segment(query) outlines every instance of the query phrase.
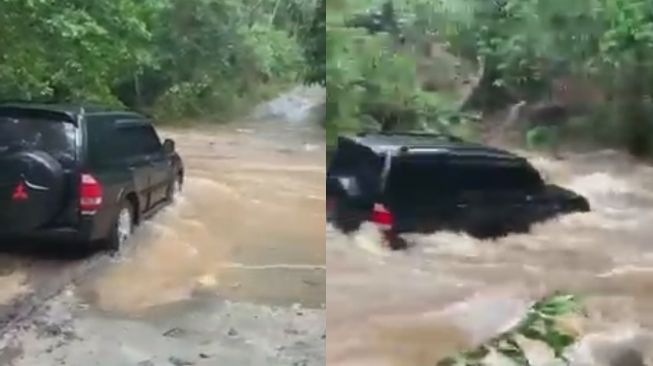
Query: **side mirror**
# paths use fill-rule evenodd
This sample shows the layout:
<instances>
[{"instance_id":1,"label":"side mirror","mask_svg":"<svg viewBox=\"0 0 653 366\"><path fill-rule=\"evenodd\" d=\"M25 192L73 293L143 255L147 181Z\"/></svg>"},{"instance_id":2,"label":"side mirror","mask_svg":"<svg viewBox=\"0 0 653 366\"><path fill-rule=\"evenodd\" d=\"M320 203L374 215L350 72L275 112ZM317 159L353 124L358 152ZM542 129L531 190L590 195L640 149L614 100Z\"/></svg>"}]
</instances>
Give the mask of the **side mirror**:
<instances>
[{"instance_id":1,"label":"side mirror","mask_svg":"<svg viewBox=\"0 0 653 366\"><path fill-rule=\"evenodd\" d=\"M170 139L166 139L163 143L163 149L166 154L171 154L175 152L176 148L174 140Z\"/></svg>"}]
</instances>

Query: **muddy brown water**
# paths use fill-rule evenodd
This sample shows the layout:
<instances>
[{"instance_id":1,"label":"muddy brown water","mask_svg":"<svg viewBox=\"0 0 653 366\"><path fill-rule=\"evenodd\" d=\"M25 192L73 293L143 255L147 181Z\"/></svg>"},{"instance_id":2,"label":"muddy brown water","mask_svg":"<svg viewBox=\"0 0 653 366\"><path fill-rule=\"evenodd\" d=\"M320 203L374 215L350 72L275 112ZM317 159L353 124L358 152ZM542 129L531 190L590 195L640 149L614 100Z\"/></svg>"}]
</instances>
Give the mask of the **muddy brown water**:
<instances>
[{"instance_id":1,"label":"muddy brown water","mask_svg":"<svg viewBox=\"0 0 653 366\"><path fill-rule=\"evenodd\" d=\"M186 178L178 201L141 226L126 251L105 269L81 282L79 292L93 306L104 310L129 314L138 314L154 307L176 303L200 295L215 295L234 301L244 301L272 305L298 305L315 308L323 307L325 302L325 189L325 144L322 130L314 120L314 107L323 103L324 94L322 90L299 88L258 108L252 116L225 126L198 125L186 130L163 130L161 136L175 139L179 153L184 158Z\"/></svg>"},{"instance_id":2,"label":"muddy brown water","mask_svg":"<svg viewBox=\"0 0 653 366\"><path fill-rule=\"evenodd\" d=\"M276 305L300 304L309 307L320 307L325 302L324 199L324 144L318 144L311 135L292 143L270 139L273 128L266 132L254 124L251 128L242 124L222 128L206 127L164 132L163 136L175 138L180 153L185 160L186 178L182 194L174 205L167 208L140 228L126 253L95 278L83 284L82 291L91 302L102 309L130 313L190 298L196 294L209 292L234 300L250 301Z\"/></svg>"},{"instance_id":3,"label":"muddy brown water","mask_svg":"<svg viewBox=\"0 0 653 366\"><path fill-rule=\"evenodd\" d=\"M534 164L543 171L549 180L582 193L591 201L593 212L568 216L538 225L531 234L515 235L494 241L480 241L454 232L409 237L414 246L407 252L391 253L381 247L379 234L369 226L349 238L331 228L327 228L327 261L329 272L327 279L327 321L328 327L327 364L337 366L403 366L434 365L439 359L479 343L510 327L523 315L532 300L556 290L571 291L583 296L588 307L589 319L583 326L583 339L572 353L572 365L642 366L625 360L630 355L638 353L653 366L653 232L653 167L637 163L616 152L605 151L571 156L563 161L530 155ZM544 352L530 349L532 355ZM543 360L532 364L546 365Z\"/></svg>"}]
</instances>

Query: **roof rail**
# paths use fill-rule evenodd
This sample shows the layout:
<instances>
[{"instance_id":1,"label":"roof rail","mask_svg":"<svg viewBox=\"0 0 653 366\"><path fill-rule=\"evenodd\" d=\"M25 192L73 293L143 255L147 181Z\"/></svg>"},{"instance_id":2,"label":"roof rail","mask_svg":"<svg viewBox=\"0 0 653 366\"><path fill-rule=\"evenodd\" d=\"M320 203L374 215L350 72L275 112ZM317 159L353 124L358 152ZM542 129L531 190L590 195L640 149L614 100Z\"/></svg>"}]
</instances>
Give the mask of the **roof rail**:
<instances>
[{"instance_id":1,"label":"roof rail","mask_svg":"<svg viewBox=\"0 0 653 366\"><path fill-rule=\"evenodd\" d=\"M444 133L422 132L417 131L413 132L408 131L406 132L380 132L379 134L386 136L401 136L422 137L426 137L443 138L453 142L463 142L464 140L456 136L449 134Z\"/></svg>"}]
</instances>

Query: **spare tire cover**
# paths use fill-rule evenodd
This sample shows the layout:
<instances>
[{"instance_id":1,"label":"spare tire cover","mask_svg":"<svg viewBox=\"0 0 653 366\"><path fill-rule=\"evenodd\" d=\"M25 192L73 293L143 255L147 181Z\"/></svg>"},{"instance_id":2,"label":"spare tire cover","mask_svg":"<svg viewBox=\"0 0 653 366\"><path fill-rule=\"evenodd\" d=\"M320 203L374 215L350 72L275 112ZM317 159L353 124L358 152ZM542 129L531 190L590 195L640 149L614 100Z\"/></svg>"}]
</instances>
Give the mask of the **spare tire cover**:
<instances>
[{"instance_id":1,"label":"spare tire cover","mask_svg":"<svg viewBox=\"0 0 653 366\"><path fill-rule=\"evenodd\" d=\"M38 228L51 221L61 208L63 201L64 171L62 165L50 155L41 151L18 151L0 155L0 233L8 234L24 233Z\"/></svg>"}]
</instances>

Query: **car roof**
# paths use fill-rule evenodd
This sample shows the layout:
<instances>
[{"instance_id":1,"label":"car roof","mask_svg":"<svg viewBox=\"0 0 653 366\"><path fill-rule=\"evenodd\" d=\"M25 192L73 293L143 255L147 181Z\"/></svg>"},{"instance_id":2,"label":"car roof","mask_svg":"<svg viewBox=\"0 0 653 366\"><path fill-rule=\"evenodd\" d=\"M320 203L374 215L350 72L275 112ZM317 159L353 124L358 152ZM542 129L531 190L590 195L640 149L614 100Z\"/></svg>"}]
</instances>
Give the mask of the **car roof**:
<instances>
[{"instance_id":1,"label":"car roof","mask_svg":"<svg viewBox=\"0 0 653 366\"><path fill-rule=\"evenodd\" d=\"M340 138L351 143L367 147L378 155L383 155L387 153L411 155L415 154L444 155L466 157L474 157L505 160L524 160L523 158L504 150L465 141L454 136L441 134L407 133L375 133L373 134L361 134L354 136L343 136Z\"/></svg>"},{"instance_id":2,"label":"car roof","mask_svg":"<svg viewBox=\"0 0 653 366\"><path fill-rule=\"evenodd\" d=\"M73 104L55 103L51 104L45 103L17 102L13 103L0 103L0 111L4 110L19 111L33 111L46 113L50 113L63 116L67 119L73 122L77 122L79 115L93 115L111 113L121 114L127 117L132 117L143 118L145 117L133 112L127 111L123 109L107 107L107 106L88 104Z\"/></svg>"}]
</instances>

